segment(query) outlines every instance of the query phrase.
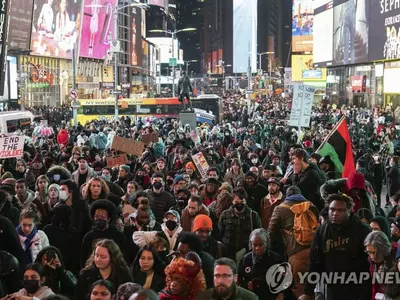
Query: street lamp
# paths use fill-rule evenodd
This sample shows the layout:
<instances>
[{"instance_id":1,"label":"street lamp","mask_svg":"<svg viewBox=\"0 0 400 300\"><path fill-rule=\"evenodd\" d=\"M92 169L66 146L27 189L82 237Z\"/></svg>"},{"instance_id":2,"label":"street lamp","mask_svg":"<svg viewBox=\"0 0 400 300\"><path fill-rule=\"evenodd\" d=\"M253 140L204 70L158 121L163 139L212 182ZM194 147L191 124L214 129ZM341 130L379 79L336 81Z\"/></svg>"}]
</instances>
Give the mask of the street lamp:
<instances>
[{"instance_id":1,"label":"street lamp","mask_svg":"<svg viewBox=\"0 0 400 300\"><path fill-rule=\"evenodd\" d=\"M198 29L194 28L183 28L185 29L174 30L174 31L158 29L151 30L148 32L152 32L165 33L169 34L173 37L171 37L172 41L172 59L176 58L175 57L174 48L174 42L176 34L183 32L195 31ZM176 76L175 71L175 66L176 68L175 62L172 66L173 78L173 86L172 90L173 94L173 97L175 97L175 80Z\"/></svg>"},{"instance_id":2,"label":"street lamp","mask_svg":"<svg viewBox=\"0 0 400 300\"><path fill-rule=\"evenodd\" d=\"M188 71L189 65L193 64L191 63L196 63L199 61L197 60L191 60L187 61L184 61L184 62L186 65L186 72L187 76L189 74Z\"/></svg>"},{"instance_id":3,"label":"street lamp","mask_svg":"<svg viewBox=\"0 0 400 300\"><path fill-rule=\"evenodd\" d=\"M118 16L118 12L128 7L139 7L146 8L149 6L145 3L141 3L136 0L133 0L131 3L112 6L114 19L114 38L112 42L114 57L114 77L115 99L115 120L118 121L118 104L119 92L117 92L118 80L118 55L121 51L119 44ZM92 5L88 5L85 7L100 8L108 8L110 5L102 5L94 4Z\"/></svg>"},{"instance_id":4,"label":"street lamp","mask_svg":"<svg viewBox=\"0 0 400 300\"><path fill-rule=\"evenodd\" d=\"M259 57L259 70L263 69L262 68L261 63L261 59L263 55L272 55L275 53L273 52L263 52L261 53L257 53L257 54Z\"/></svg>"}]
</instances>

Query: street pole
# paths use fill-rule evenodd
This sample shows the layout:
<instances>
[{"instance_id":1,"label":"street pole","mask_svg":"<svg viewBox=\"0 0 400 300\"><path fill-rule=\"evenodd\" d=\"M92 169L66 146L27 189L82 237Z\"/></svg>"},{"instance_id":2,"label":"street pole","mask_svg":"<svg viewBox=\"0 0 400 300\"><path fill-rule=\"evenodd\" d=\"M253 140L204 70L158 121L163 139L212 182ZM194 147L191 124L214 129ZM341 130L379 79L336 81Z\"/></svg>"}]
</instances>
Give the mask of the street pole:
<instances>
[{"instance_id":1,"label":"street pole","mask_svg":"<svg viewBox=\"0 0 400 300\"><path fill-rule=\"evenodd\" d=\"M114 49L114 90L117 91L118 81L118 53L115 48ZM116 7L114 7L114 37L115 35L114 42L114 47L115 47L117 47L119 34L118 33L118 11ZM118 121L118 113L119 115L118 108L118 95L119 94L115 93L115 121Z\"/></svg>"},{"instance_id":2,"label":"street pole","mask_svg":"<svg viewBox=\"0 0 400 300\"><path fill-rule=\"evenodd\" d=\"M175 76L176 78L175 71L175 64L174 62L172 68L173 76L172 93L173 97L175 97ZM172 32L172 56L173 60L175 59L174 50L174 44L175 32Z\"/></svg>"},{"instance_id":3,"label":"street pole","mask_svg":"<svg viewBox=\"0 0 400 300\"><path fill-rule=\"evenodd\" d=\"M262 66L261 62L262 54L258 54L259 56L259 70L261 70Z\"/></svg>"},{"instance_id":4,"label":"street pole","mask_svg":"<svg viewBox=\"0 0 400 300\"><path fill-rule=\"evenodd\" d=\"M72 87L75 91L76 89L76 44L73 45L72 54L72 65L73 63L72 69L73 73L72 74ZM77 114L76 99L72 99L73 114L74 124L76 126L78 125L77 116Z\"/></svg>"},{"instance_id":5,"label":"street pole","mask_svg":"<svg viewBox=\"0 0 400 300\"><path fill-rule=\"evenodd\" d=\"M186 75L189 76L189 71L188 73L189 67L189 63L190 62L186 61Z\"/></svg>"}]
</instances>

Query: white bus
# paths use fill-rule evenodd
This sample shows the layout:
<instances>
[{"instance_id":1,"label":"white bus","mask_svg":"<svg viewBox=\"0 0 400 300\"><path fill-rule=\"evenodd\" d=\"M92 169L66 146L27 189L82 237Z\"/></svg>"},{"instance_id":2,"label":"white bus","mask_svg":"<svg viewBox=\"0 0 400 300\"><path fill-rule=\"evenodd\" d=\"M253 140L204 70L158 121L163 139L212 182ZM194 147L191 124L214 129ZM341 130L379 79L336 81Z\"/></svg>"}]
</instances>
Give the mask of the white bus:
<instances>
[{"instance_id":1,"label":"white bus","mask_svg":"<svg viewBox=\"0 0 400 300\"><path fill-rule=\"evenodd\" d=\"M27 111L3 111L5 112L0 112L0 132L1 134L5 134L7 135L12 134L18 130L22 130L30 127L31 123L33 122L34 116L31 112Z\"/></svg>"}]
</instances>

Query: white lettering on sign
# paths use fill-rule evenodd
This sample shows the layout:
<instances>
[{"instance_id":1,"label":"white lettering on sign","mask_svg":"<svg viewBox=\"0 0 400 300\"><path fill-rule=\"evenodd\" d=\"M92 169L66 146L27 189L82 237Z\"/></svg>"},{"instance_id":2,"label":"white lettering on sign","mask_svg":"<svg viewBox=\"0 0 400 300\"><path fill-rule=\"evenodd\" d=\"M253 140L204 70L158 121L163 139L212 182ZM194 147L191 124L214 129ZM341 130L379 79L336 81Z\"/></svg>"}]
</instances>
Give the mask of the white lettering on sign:
<instances>
[{"instance_id":1,"label":"white lettering on sign","mask_svg":"<svg viewBox=\"0 0 400 300\"><path fill-rule=\"evenodd\" d=\"M10 136L12 137L8 137L0 138L0 158L5 158L20 157L23 155L23 151L25 138L24 136Z\"/></svg>"},{"instance_id":2,"label":"white lettering on sign","mask_svg":"<svg viewBox=\"0 0 400 300\"><path fill-rule=\"evenodd\" d=\"M381 10L381 14L389 12L393 10L398 9L400 8L400 0L380 0Z\"/></svg>"},{"instance_id":3,"label":"white lettering on sign","mask_svg":"<svg viewBox=\"0 0 400 300\"><path fill-rule=\"evenodd\" d=\"M352 82L352 86L362 86L362 80L353 80Z\"/></svg>"}]
</instances>

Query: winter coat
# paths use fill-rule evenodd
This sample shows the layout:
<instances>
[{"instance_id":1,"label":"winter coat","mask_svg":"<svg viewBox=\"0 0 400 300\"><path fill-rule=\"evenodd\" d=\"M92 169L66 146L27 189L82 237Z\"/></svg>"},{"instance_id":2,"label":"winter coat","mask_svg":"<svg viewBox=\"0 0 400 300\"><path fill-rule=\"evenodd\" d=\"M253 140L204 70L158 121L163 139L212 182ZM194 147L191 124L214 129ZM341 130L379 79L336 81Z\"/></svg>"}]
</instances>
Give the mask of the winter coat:
<instances>
[{"instance_id":1,"label":"winter coat","mask_svg":"<svg viewBox=\"0 0 400 300\"><path fill-rule=\"evenodd\" d=\"M367 255L364 248L364 241L371 229L360 221L357 217L352 214L347 222L339 227L333 224L329 221L317 228L311 248L310 259L307 272L317 272L321 274L321 272L336 272L343 275L343 272L349 276L350 272L355 272L358 279L361 272L369 272L369 267ZM371 299L371 283L369 278L361 284L353 284L351 283L347 284L327 285L327 300L339 299L345 295L347 299L362 300ZM311 284L306 281L304 292L308 295L313 295L315 285Z\"/></svg>"},{"instance_id":2,"label":"winter coat","mask_svg":"<svg viewBox=\"0 0 400 300\"><path fill-rule=\"evenodd\" d=\"M154 272L153 278L151 284L150 289L156 292L157 293L161 291L165 286L165 275L164 273L160 273ZM134 282L141 285L142 287L145 283L147 274L141 271L137 271L133 276L133 282Z\"/></svg>"},{"instance_id":3,"label":"winter coat","mask_svg":"<svg viewBox=\"0 0 400 300\"><path fill-rule=\"evenodd\" d=\"M267 230L268 229L270 220L274 211L275 207L279 206L283 201L283 196L282 192L279 192L279 193L276 200L273 204L271 204L270 199L270 194L269 194L261 200L260 209L260 217L263 224L263 228Z\"/></svg>"},{"instance_id":4,"label":"winter coat","mask_svg":"<svg viewBox=\"0 0 400 300\"><path fill-rule=\"evenodd\" d=\"M325 184L321 186L320 193L321 191L321 196L325 201L331 193L332 194L340 192L348 194L350 189L357 187L361 189L365 190L365 197L359 205L354 207L353 211L356 212L360 208L365 208L370 209L374 216L376 214L375 203L373 197L374 192L372 187L370 183L365 181L359 182L356 180L352 181L347 179L339 179L335 180L328 180Z\"/></svg>"},{"instance_id":5,"label":"winter coat","mask_svg":"<svg viewBox=\"0 0 400 300\"><path fill-rule=\"evenodd\" d=\"M78 280L77 286L75 290L75 300L86 300L90 299L90 288L94 282L103 279L97 267L93 266L86 269L86 268L81 270L79 275ZM118 287L123 284L127 282L132 282L132 278L128 271L126 272L120 272L117 274L111 273L110 277L106 279L114 285L112 286Z\"/></svg>"},{"instance_id":6,"label":"winter coat","mask_svg":"<svg viewBox=\"0 0 400 300\"><path fill-rule=\"evenodd\" d=\"M43 299L48 296L55 295L55 294L50 288L46 286L41 286L37 292L33 294L33 296L39 299ZM27 296L29 295L27 291L24 289L22 289L17 293L21 296Z\"/></svg>"},{"instance_id":7,"label":"winter coat","mask_svg":"<svg viewBox=\"0 0 400 300\"><path fill-rule=\"evenodd\" d=\"M181 224L183 231L190 232L192 231L192 229L194 218L197 216L190 216L188 207L187 207L182 211ZM208 216L211 214L210 213L207 207L203 204L200 207L198 214L203 214Z\"/></svg>"},{"instance_id":8,"label":"winter coat","mask_svg":"<svg viewBox=\"0 0 400 300\"><path fill-rule=\"evenodd\" d=\"M182 227L180 226L176 228L172 235L170 235L170 234L164 223L160 225L162 230L157 233L157 237L158 236L166 240L168 244L169 251L171 252L176 250L178 246L177 239L179 233L183 231Z\"/></svg>"},{"instance_id":9,"label":"winter coat","mask_svg":"<svg viewBox=\"0 0 400 300\"><path fill-rule=\"evenodd\" d=\"M211 255L214 259L218 259L222 257L227 257L229 253L227 247L221 242L215 239L211 236L210 236L205 244L204 242L203 245L203 250Z\"/></svg>"},{"instance_id":10,"label":"winter coat","mask_svg":"<svg viewBox=\"0 0 400 300\"><path fill-rule=\"evenodd\" d=\"M232 187L236 187L239 182L244 182L245 180L245 175L241 170L240 173L237 175L235 175L232 171L228 171L224 177L223 181L226 182L228 182Z\"/></svg>"},{"instance_id":11,"label":"winter coat","mask_svg":"<svg viewBox=\"0 0 400 300\"><path fill-rule=\"evenodd\" d=\"M60 252L56 247L51 246L46 248L45 248L39 253L35 262L37 263L41 263L43 255L49 251L54 251L61 263L61 267L60 267L55 270L49 267L45 267L45 274L46 278L45 285L52 289L53 292L58 293L71 297L74 295L74 291L77 283L77 279L72 272L67 269L66 268L64 263L62 254Z\"/></svg>"},{"instance_id":12,"label":"winter coat","mask_svg":"<svg viewBox=\"0 0 400 300\"><path fill-rule=\"evenodd\" d=\"M18 226L19 222L19 218L20 212L18 208L13 205L12 204L10 201L5 200L4 206L0 212L0 215L9 219L14 226Z\"/></svg>"},{"instance_id":13,"label":"winter coat","mask_svg":"<svg viewBox=\"0 0 400 300\"><path fill-rule=\"evenodd\" d=\"M55 183L59 184L61 182L59 181L71 179L72 176L70 172L65 168L61 166L57 165L55 165L48 170L47 175L50 181L50 184ZM56 174L60 175L60 180L56 182L54 179L54 175L56 175Z\"/></svg>"},{"instance_id":14,"label":"winter coat","mask_svg":"<svg viewBox=\"0 0 400 300\"><path fill-rule=\"evenodd\" d=\"M17 258L8 252L4 251L0 251L0 299L8 294L16 293L21 287L20 281L23 275L21 273L20 269L20 265Z\"/></svg>"},{"instance_id":15,"label":"winter coat","mask_svg":"<svg viewBox=\"0 0 400 300\"><path fill-rule=\"evenodd\" d=\"M153 192L153 189L149 189L145 191L147 193L151 208L155 216L157 222L162 223L163 221L164 215L170 208L176 204L175 200L171 194L165 191L162 191L162 192L158 194Z\"/></svg>"},{"instance_id":16,"label":"winter coat","mask_svg":"<svg viewBox=\"0 0 400 300\"><path fill-rule=\"evenodd\" d=\"M261 201L268 193L268 191L265 187L258 183L255 183L255 186L251 188L245 182L244 187L245 188L247 195L247 205L253 210L259 214Z\"/></svg>"},{"instance_id":17,"label":"winter coat","mask_svg":"<svg viewBox=\"0 0 400 300\"><path fill-rule=\"evenodd\" d=\"M320 210L324 207L324 203L320 200L320 187L324 184L326 179L324 174L319 168L319 167L313 164L309 164L309 166L299 174L294 174L292 178L293 180L293 185L297 186L301 190L302 194L306 199L310 201Z\"/></svg>"},{"instance_id":18,"label":"winter coat","mask_svg":"<svg viewBox=\"0 0 400 300\"><path fill-rule=\"evenodd\" d=\"M34 201L36 197L34 192L30 190L27 190L27 196L25 200L25 201L22 202L22 199L18 199L20 198L16 195L15 194L14 198L16 201L17 206L22 209L25 205Z\"/></svg>"},{"instance_id":19,"label":"winter coat","mask_svg":"<svg viewBox=\"0 0 400 300\"><path fill-rule=\"evenodd\" d=\"M99 150L105 150L105 149L107 145L108 139L107 135L103 132L99 132L97 139L97 145Z\"/></svg>"},{"instance_id":20,"label":"winter coat","mask_svg":"<svg viewBox=\"0 0 400 300\"><path fill-rule=\"evenodd\" d=\"M286 252L289 257L294 254L303 250L309 248L309 246L303 246L297 243L295 237L291 233L293 229L294 223L294 219L295 215L290 209L290 207L296 204L303 203L307 201L302 195L293 195L286 198L284 202L275 208L272 214L271 221L270 219L268 230L270 232L271 244L275 248L273 248L277 253L281 253L278 248L282 236L285 242L286 248ZM318 210L314 205L310 205L310 209L315 215L318 221Z\"/></svg>"},{"instance_id":21,"label":"winter coat","mask_svg":"<svg viewBox=\"0 0 400 300\"><path fill-rule=\"evenodd\" d=\"M127 245L127 241L123 233L117 230L115 226L109 226L105 231L97 230L98 229L93 229L87 233L84 237L81 248L81 266L83 267L86 263L87 259L89 258L93 251L93 247L97 241L104 239L110 239L114 241L119 247L124 256L127 262L129 258L128 252L129 250Z\"/></svg>"},{"instance_id":22,"label":"winter coat","mask_svg":"<svg viewBox=\"0 0 400 300\"><path fill-rule=\"evenodd\" d=\"M389 192L389 196L392 197L400 190L400 165L396 165L392 167L388 173Z\"/></svg>"},{"instance_id":23,"label":"winter coat","mask_svg":"<svg viewBox=\"0 0 400 300\"><path fill-rule=\"evenodd\" d=\"M240 300L257 300L259 299L257 295L252 292L249 291L236 285L235 286L235 290L234 295L229 299ZM215 293L214 288L205 291L199 294L195 299L198 300L220 300L223 298L218 297Z\"/></svg>"},{"instance_id":24,"label":"winter coat","mask_svg":"<svg viewBox=\"0 0 400 300\"><path fill-rule=\"evenodd\" d=\"M97 177L97 175L93 170L92 168L88 167L86 179L86 183L91 179ZM72 173L72 179L79 187L79 178L80 172L79 174L79 169Z\"/></svg>"},{"instance_id":25,"label":"winter coat","mask_svg":"<svg viewBox=\"0 0 400 300\"><path fill-rule=\"evenodd\" d=\"M240 262L238 268L238 284L242 287L248 290L248 286L249 282L252 282L253 286L252 292L256 294L260 299L276 299L277 295L271 293L269 286L265 279L267 272L273 265L282 263L281 256L274 252L269 250L267 250L259 259L254 265L253 258L253 252L247 253Z\"/></svg>"},{"instance_id":26,"label":"winter coat","mask_svg":"<svg viewBox=\"0 0 400 300\"><path fill-rule=\"evenodd\" d=\"M257 213L246 206L243 212L239 214L235 212L232 206L223 212L220 217L218 225L222 243L224 243L227 247L230 255L229 257L233 258L236 254L236 253L244 248L247 249L248 247L250 234L253 230L258 228L262 228L262 224L260 219Z\"/></svg>"},{"instance_id":27,"label":"winter coat","mask_svg":"<svg viewBox=\"0 0 400 300\"><path fill-rule=\"evenodd\" d=\"M26 255L31 255L32 261L35 261L38 254L42 249L49 246L49 242L48 238L44 232L40 230L38 230L37 234L32 238L30 246L30 252L25 246L24 242L27 238L23 236L19 235L20 242L22 247L26 251Z\"/></svg>"},{"instance_id":28,"label":"winter coat","mask_svg":"<svg viewBox=\"0 0 400 300\"><path fill-rule=\"evenodd\" d=\"M67 130L63 129L61 129L57 135L57 140L58 144L62 145L67 146L69 142L69 135Z\"/></svg>"}]
</instances>

